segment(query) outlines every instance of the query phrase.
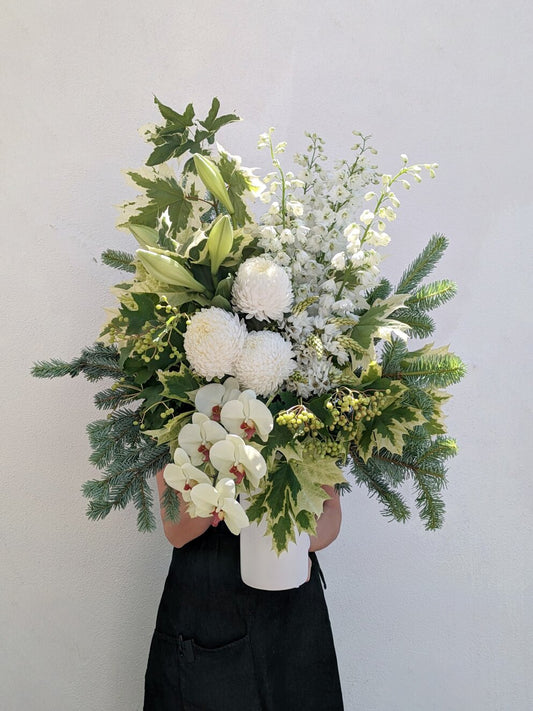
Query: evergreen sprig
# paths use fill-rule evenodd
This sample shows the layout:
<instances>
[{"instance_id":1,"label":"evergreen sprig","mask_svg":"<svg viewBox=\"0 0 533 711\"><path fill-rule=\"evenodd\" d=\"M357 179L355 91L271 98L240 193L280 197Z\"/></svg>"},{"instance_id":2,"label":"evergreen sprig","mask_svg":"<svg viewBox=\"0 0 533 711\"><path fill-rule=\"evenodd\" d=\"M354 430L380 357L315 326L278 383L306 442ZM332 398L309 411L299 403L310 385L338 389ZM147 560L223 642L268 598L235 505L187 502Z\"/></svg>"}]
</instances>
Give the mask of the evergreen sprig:
<instances>
[{"instance_id":1,"label":"evergreen sprig","mask_svg":"<svg viewBox=\"0 0 533 711\"><path fill-rule=\"evenodd\" d=\"M131 273L136 273L136 268L134 264L135 257L133 254L118 250L108 249L101 254L102 262L108 266Z\"/></svg>"},{"instance_id":2,"label":"evergreen sprig","mask_svg":"<svg viewBox=\"0 0 533 711\"><path fill-rule=\"evenodd\" d=\"M82 373L91 383L106 377L117 379L123 376L123 372L119 365L119 353L115 346L97 343L82 350L81 355L70 362L54 359L47 361L39 361L35 363L31 370L32 375L39 378L54 378L68 375L75 377Z\"/></svg>"},{"instance_id":3,"label":"evergreen sprig","mask_svg":"<svg viewBox=\"0 0 533 711\"><path fill-rule=\"evenodd\" d=\"M434 234L422 252L413 261L403 273L399 283L396 288L396 293L406 294L414 290L421 282L434 268L442 256L448 245L448 242L445 236L441 234Z\"/></svg>"}]
</instances>

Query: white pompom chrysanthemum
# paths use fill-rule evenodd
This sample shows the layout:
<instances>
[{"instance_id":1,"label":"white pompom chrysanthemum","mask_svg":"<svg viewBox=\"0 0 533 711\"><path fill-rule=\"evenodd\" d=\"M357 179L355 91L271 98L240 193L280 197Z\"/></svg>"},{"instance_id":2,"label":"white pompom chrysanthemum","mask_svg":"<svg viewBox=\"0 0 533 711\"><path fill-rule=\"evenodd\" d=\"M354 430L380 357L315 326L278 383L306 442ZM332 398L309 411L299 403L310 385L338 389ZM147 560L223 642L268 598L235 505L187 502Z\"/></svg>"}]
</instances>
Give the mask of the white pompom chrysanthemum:
<instances>
[{"instance_id":1,"label":"white pompom chrysanthemum","mask_svg":"<svg viewBox=\"0 0 533 711\"><path fill-rule=\"evenodd\" d=\"M260 320L281 320L284 313L290 311L293 301L293 294L290 279L286 271L280 266L268 258L260 256L248 259L241 264L236 275L232 290L232 301L236 310L245 313L248 318L254 317Z\"/></svg>"},{"instance_id":2,"label":"white pompom chrysanthemum","mask_svg":"<svg viewBox=\"0 0 533 711\"><path fill-rule=\"evenodd\" d=\"M192 368L199 374L209 380L226 375L233 375L236 361L240 354L246 338L247 332L245 325L237 316L217 307L210 307L199 311L193 315L184 335L184 349L188 360Z\"/></svg>"},{"instance_id":3,"label":"white pompom chrysanthemum","mask_svg":"<svg viewBox=\"0 0 533 711\"><path fill-rule=\"evenodd\" d=\"M249 333L235 365L235 375L242 387L254 390L258 395L267 396L276 391L289 376L296 366L290 344L278 333L267 331Z\"/></svg>"}]
</instances>

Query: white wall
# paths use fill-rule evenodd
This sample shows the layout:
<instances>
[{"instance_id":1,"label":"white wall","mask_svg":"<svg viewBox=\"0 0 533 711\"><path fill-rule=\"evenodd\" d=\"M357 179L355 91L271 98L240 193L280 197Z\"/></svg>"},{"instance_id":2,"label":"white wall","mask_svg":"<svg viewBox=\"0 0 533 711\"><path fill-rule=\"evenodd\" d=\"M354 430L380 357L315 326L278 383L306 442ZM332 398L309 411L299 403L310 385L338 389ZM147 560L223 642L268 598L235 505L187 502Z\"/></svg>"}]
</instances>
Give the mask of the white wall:
<instances>
[{"instance_id":1,"label":"white wall","mask_svg":"<svg viewBox=\"0 0 533 711\"><path fill-rule=\"evenodd\" d=\"M339 156L351 143L353 127L373 134L383 170L393 170L402 151L414 160L440 162L439 177L405 194L387 268L394 279L434 231L446 232L452 244L437 273L458 280L460 296L438 312L437 342L450 343L468 362L469 372L448 408L450 432L458 437L461 451L450 467L445 529L427 534L416 517L404 526L381 519L377 503L358 490L344 501L343 535L320 556L328 583L327 597L336 640L347 711L527 711L533 707L531 494L529 353L532 198L530 185L531 137L532 5L526 0L452 0L256 2L79 0L5 2L0 61L3 71L1 282L2 294L2 443L1 544L2 548L0 706L7 711L128 711L141 708L143 679L150 638L171 551L162 533L137 534L132 509L98 523L87 521L79 486L96 473L89 467L85 425L97 416L91 401L95 388L81 380L34 381L28 374L33 360L55 356L70 359L96 337L117 273L97 263L103 248L128 246L127 238L114 230L115 206L131 195L119 171L139 166L147 154L136 128L157 117L151 94L180 109L190 100L205 111L213 94L247 120L226 130L223 143L250 165L265 165L255 148L256 136L272 124L294 149L301 149L303 129L315 129L327 139L331 154Z\"/></svg>"}]
</instances>

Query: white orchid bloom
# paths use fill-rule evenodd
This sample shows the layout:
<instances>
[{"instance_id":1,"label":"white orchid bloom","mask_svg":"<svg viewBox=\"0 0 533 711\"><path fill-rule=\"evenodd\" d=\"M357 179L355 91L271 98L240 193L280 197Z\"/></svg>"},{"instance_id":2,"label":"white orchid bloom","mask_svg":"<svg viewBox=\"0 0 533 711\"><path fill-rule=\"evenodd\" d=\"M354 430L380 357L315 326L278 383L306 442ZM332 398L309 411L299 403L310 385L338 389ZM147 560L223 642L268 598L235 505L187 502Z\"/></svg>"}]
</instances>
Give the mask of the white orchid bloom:
<instances>
[{"instance_id":1,"label":"white orchid bloom","mask_svg":"<svg viewBox=\"0 0 533 711\"><path fill-rule=\"evenodd\" d=\"M265 475L267 467L264 459L258 450L244 442L242 438L233 434L228 434L225 439L217 442L210 449L210 460L214 467L224 476L233 476L239 485L246 476L254 488L258 487L260 479Z\"/></svg>"},{"instance_id":2,"label":"white orchid bloom","mask_svg":"<svg viewBox=\"0 0 533 711\"><path fill-rule=\"evenodd\" d=\"M195 412L192 417L192 423L185 425L180 431L178 437L179 446L189 455L192 465L197 466L210 460L210 447L216 442L225 438L227 434L226 430L218 423L208 418L206 414Z\"/></svg>"},{"instance_id":3,"label":"white orchid bloom","mask_svg":"<svg viewBox=\"0 0 533 711\"><path fill-rule=\"evenodd\" d=\"M257 432L261 439L266 443L269 434L273 428L273 417L268 407L256 398L254 390L245 390L235 399L226 402L222 408L220 415L221 423L230 433L239 435L249 439Z\"/></svg>"},{"instance_id":4,"label":"white orchid bloom","mask_svg":"<svg viewBox=\"0 0 533 711\"><path fill-rule=\"evenodd\" d=\"M201 483L195 486L191 492L192 503L194 504L196 515L202 517L212 517L212 525L217 526L219 522L223 520L233 534L238 535L241 529L249 525L249 521L243 508L235 498L235 483L233 479L223 477L214 488L211 484Z\"/></svg>"},{"instance_id":5,"label":"white orchid bloom","mask_svg":"<svg viewBox=\"0 0 533 711\"><path fill-rule=\"evenodd\" d=\"M167 465L164 471L163 477L166 483L174 489L182 493L183 500L187 502L191 501L190 491L197 483L210 483L211 481L207 475L201 470L192 465L189 457L186 451L180 448L176 448L174 455L174 462Z\"/></svg>"},{"instance_id":6,"label":"white orchid bloom","mask_svg":"<svg viewBox=\"0 0 533 711\"><path fill-rule=\"evenodd\" d=\"M202 387L198 390L195 396L195 406L198 411L206 415L211 419L217 422L220 422L220 411L225 402L238 398L240 393L239 384L236 378L232 377L228 377L223 384L212 383Z\"/></svg>"}]
</instances>

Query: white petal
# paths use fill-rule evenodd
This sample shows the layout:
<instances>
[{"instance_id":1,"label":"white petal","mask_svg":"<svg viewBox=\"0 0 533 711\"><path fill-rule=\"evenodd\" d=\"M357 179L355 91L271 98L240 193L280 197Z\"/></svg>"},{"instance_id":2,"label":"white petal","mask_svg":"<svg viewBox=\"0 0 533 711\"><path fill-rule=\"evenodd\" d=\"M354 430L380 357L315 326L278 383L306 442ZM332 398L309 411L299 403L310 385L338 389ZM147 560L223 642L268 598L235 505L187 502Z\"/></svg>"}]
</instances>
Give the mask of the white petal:
<instances>
[{"instance_id":1,"label":"white petal","mask_svg":"<svg viewBox=\"0 0 533 711\"><path fill-rule=\"evenodd\" d=\"M210 461L217 470L224 473L228 473L230 468L236 463L236 454L234 445L227 438L214 443L209 452Z\"/></svg>"},{"instance_id":2,"label":"white petal","mask_svg":"<svg viewBox=\"0 0 533 711\"><path fill-rule=\"evenodd\" d=\"M202 440L211 443L213 443L223 439L226 437L227 433L223 426L217 422L210 420L208 420L201 425Z\"/></svg>"},{"instance_id":3,"label":"white petal","mask_svg":"<svg viewBox=\"0 0 533 711\"><path fill-rule=\"evenodd\" d=\"M178 491L183 491L183 487L185 486L186 480L180 467L179 467L174 464L170 463L166 467L163 473L163 477L166 483L172 488Z\"/></svg>"},{"instance_id":4,"label":"white petal","mask_svg":"<svg viewBox=\"0 0 533 711\"><path fill-rule=\"evenodd\" d=\"M273 418L269 409L265 404L255 398L248 403L249 413L249 417L254 423L261 439L266 442L269 434L273 428Z\"/></svg>"},{"instance_id":5,"label":"white petal","mask_svg":"<svg viewBox=\"0 0 533 711\"><path fill-rule=\"evenodd\" d=\"M190 463L190 459L188 453L183 449L178 447L175 451L174 456L174 462L177 466L181 466L186 463Z\"/></svg>"},{"instance_id":6,"label":"white petal","mask_svg":"<svg viewBox=\"0 0 533 711\"><path fill-rule=\"evenodd\" d=\"M245 512L241 505L234 499L229 498L224 500L222 507L222 511L224 512L224 520L229 529L234 535L238 535L241 529L249 525L249 521Z\"/></svg>"},{"instance_id":7,"label":"white petal","mask_svg":"<svg viewBox=\"0 0 533 711\"><path fill-rule=\"evenodd\" d=\"M187 479L187 483L193 487L199 483L206 483L210 484L211 480L206 473L189 463L183 465L182 469L183 473Z\"/></svg>"},{"instance_id":8,"label":"white petal","mask_svg":"<svg viewBox=\"0 0 533 711\"><path fill-rule=\"evenodd\" d=\"M217 508L219 496L217 491L211 484L205 483L199 483L190 490L191 499L195 506L196 510L196 515L202 517L207 517L211 515L213 510Z\"/></svg>"},{"instance_id":9,"label":"white petal","mask_svg":"<svg viewBox=\"0 0 533 711\"><path fill-rule=\"evenodd\" d=\"M192 423L195 425L200 425L209 420L209 417L201 412L195 412L192 416Z\"/></svg>"},{"instance_id":10,"label":"white petal","mask_svg":"<svg viewBox=\"0 0 533 711\"><path fill-rule=\"evenodd\" d=\"M241 432L241 425L245 418L244 407L239 397L239 400L233 400L226 402L222 408L220 415L221 422L230 433L237 434Z\"/></svg>"},{"instance_id":11,"label":"white petal","mask_svg":"<svg viewBox=\"0 0 533 711\"><path fill-rule=\"evenodd\" d=\"M213 383L202 387L198 390L195 399L195 405L197 410L210 418L212 415L212 408L221 404L225 391L224 385Z\"/></svg>"},{"instance_id":12,"label":"white petal","mask_svg":"<svg viewBox=\"0 0 533 711\"><path fill-rule=\"evenodd\" d=\"M204 459L203 455L198 450L202 443L200 428L198 424L186 424L180 431L178 438L179 445L187 452L193 465L198 465L203 463Z\"/></svg>"},{"instance_id":13,"label":"white petal","mask_svg":"<svg viewBox=\"0 0 533 711\"><path fill-rule=\"evenodd\" d=\"M219 500L230 498L234 498L236 493L235 488L235 481L231 478L221 478L217 483L215 487L217 491L219 496Z\"/></svg>"},{"instance_id":14,"label":"white petal","mask_svg":"<svg viewBox=\"0 0 533 711\"><path fill-rule=\"evenodd\" d=\"M253 447L249 445L245 445L243 454L240 460L244 467L245 467L247 479L251 482L254 487L257 487L261 478L265 475L267 467L263 456Z\"/></svg>"}]
</instances>

